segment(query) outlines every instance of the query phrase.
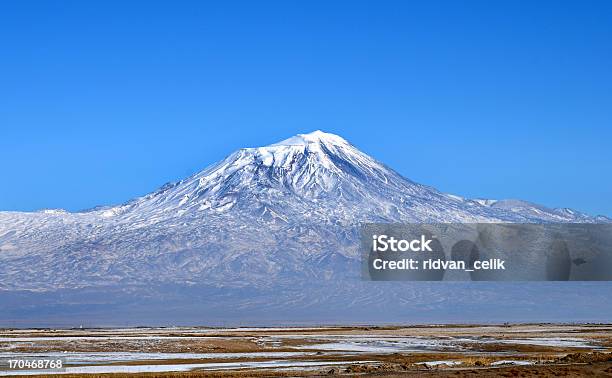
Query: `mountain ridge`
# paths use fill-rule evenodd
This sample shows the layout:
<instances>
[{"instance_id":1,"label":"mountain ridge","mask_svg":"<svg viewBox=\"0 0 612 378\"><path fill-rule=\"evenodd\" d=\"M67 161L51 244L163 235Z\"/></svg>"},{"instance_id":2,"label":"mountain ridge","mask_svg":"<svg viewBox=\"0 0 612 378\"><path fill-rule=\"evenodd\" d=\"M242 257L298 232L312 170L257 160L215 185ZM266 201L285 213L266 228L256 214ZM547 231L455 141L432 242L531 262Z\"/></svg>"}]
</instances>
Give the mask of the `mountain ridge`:
<instances>
[{"instance_id":1,"label":"mountain ridge","mask_svg":"<svg viewBox=\"0 0 612 378\"><path fill-rule=\"evenodd\" d=\"M101 316L112 317L112 311L122 305L127 312L134 310L125 303L141 303L136 298L163 298L174 301L184 316L193 318L193 304L185 292L198 297L197 305L225 311L241 307L246 317L251 311L273 308L288 314L307 313L337 317L348 308L368 316L379 316L378 312L358 307L362 304L383 303L399 315L421 302L429 308L442 308L453 303L446 289L434 284L409 286L378 285L360 281L359 225L363 223L442 222L595 222L606 221L570 210L562 212L522 202L465 199L413 182L359 150L340 137L318 131L290 138L270 146L240 149L218 162L182 180L165 185L155 191L120 205L73 213L57 210L28 213L0 212L0 302L14 314L36 318L30 303L7 305L2 298L13 293L58 293L60 304L51 301L45 311L58 311L63 316L77 308L91 314L94 298L106 298ZM471 292L470 297L494 298L495 284ZM167 301L151 303L157 309L168 307ZM509 291L519 296L526 290L513 287ZM111 291L117 302L107 296ZM466 296L462 303L471 303Z\"/></svg>"},{"instance_id":2,"label":"mountain ridge","mask_svg":"<svg viewBox=\"0 0 612 378\"><path fill-rule=\"evenodd\" d=\"M480 205L486 208L510 209L530 209L533 216L538 214L532 210L537 209L545 213L561 216L560 221L568 221L574 219L582 221L589 219L597 221L609 221L610 219L602 215L594 216L569 208L550 208L524 200L510 199L493 200L489 199L471 199L451 194L439 192L433 187L415 183L396 172L390 168L358 150L343 138L337 135L317 130L310 133L297 135L267 146L242 148L232 153L222 160L207 167L182 180L167 183L152 192L117 205L98 205L93 208L76 211L68 211L60 208L54 209L45 209L29 212L12 211L8 212L0 210L0 213L45 213L49 214L66 213L94 213L100 211L106 212L106 216L114 216L124 211L126 207L143 200L164 192L195 178L202 180L205 176L221 166L240 163L240 159L252 157L252 163L258 162L266 166L282 168L289 163L287 159L294 157L295 153L314 152L326 152L337 153L339 148L352 150L358 156L366 159L368 164L374 164L385 170L392 172L394 176L420 188L427 188L456 201L464 201ZM326 158L317 162L329 168L334 162Z\"/></svg>"},{"instance_id":3,"label":"mountain ridge","mask_svg":"<svg viewBox=\"0 0 612 378\"><path fill-rule=\"evenodd\" d=\"M253 162L259 160L263 165L282 168L283 164L287 164L287 159L295 155L291 153L307 151L311 153L313 149L308 146L322 146L321 150L337 150L337 146L348 147L370 160L370 164L374 163L387 170L403 180L422 188L427 188L439 192L432 187L415 183L381 163L358 150L343 138L337 135L323 132L319 130L310 133L297 135L279 142L261 147L254 147L242 148L232 153L222 160L207 167L182 180L167 183L158 189L142 196L130 200L118 205L100 205L93 208L71 212L63 209L43 209L33 212L54 213L86 213L111 210L121 213L121 209L134 203L175 187L193 178L201 178L225 163L235 163L242 158L254 157ZM569 208L550 208L524 200L508 199L495 200L487 199L470 199L455 195L438 192L454 200L471 202L487 208L494 208L511 209L514 203L516 208L525 208L532 207L551 214L557 213L563 218L559 221L568 221L575 216L582 221L590 218L605 221L610 219L602 215L594 216ZM318 162L325 164L329 167L331 161L326 160ZM18 213L31 213L29 212L14 212ZM107 212L107 216L114 215Z\"/></svg>"}]
</instances>

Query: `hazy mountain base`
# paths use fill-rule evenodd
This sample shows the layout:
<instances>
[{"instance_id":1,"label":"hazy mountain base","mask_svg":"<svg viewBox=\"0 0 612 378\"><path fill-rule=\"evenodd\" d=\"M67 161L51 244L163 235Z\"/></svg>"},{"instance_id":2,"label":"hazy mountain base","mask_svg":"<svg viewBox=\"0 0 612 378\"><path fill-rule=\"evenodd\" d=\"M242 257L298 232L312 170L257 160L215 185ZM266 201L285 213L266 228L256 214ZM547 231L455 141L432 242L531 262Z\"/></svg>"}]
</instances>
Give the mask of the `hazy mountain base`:
<instances>
[{"instance_id":1,"label":"hazy mountain base","mask_svg":"<svg viewBox=\"0 0 612 378\"><path fill-rule=\"evenodd\" d=\"M361 324L403 323L408 324L532 322L612 322L612 303L609 299L612 282L539 282L523 283L489 282L443 282L435 283L403 282L358 282L339 284L314 285L307 290L298 287L279 291L244 288L235 289L177 285L137 287L101 287L71 290L66 289L50 292L0 291L0 327L76 327L80 326L199 325L203 326Z\"/></svg>"}]
</instances>

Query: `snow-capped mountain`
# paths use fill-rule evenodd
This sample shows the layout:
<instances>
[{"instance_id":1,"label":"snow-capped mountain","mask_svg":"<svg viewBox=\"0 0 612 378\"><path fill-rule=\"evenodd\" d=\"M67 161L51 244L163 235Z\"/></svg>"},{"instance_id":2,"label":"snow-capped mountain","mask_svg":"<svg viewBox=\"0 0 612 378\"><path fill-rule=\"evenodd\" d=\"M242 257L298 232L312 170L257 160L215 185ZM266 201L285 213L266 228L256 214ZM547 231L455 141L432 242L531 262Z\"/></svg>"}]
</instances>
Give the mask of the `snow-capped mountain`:
<instances>
[{"instance_id":1,"label":"snow-capped mountain","mask_svg":"<svg viewBox=\"0 0 612 378\"><path fill-rule=\"evenodd\" d=\"M310 298L319 290L342 286L344 290L360 287L358 272L358 233L360 224L366 222L609 222L607 218L590 216L568 209L551 209L517 200L472 200L442 193L430 187L412 182L359 150L341 137L319 131L301 134L270 146L237 150L222 161L181 181L165 185L155 192L120 205L73 213L60 210L49 210L31 213L0 212L0 290L11 292L23 290L53 292L65 290L141 290L157 286L204 287L228 293L237 289L272 290L278 294L290 289L301 288L301 295ZM374 299L373 293L362 292L366 302ZM295 298L306 309L308 300Z\"/></svg>"},{"instance_id":2,"label":"snow-capped mountain","mask_svg":"<svg viewBox=\"0 0 612 378\"><path fill-rule=\"evenodd\" d=\"M586 221L594 219L575 211L559 211L522 201L510 200L495 201L491 200L468 200L452 195L443 194L432 188L409 181L374 159L358 150L341 137L319 131L302 134L265 147L241 149L220 162L182 181L165 185L159 190L121 206L109 208L102 212L103 217L120 217L132 221L136 219L158 221L158 217L168 218L188 214L226 213L232 210L250 210L255 217L297 211L300 215L317 212L328 218L336 217L364 221L369 220L392 221L463 221L467 220L548 221Z\"/></svg>"}]
</instances>

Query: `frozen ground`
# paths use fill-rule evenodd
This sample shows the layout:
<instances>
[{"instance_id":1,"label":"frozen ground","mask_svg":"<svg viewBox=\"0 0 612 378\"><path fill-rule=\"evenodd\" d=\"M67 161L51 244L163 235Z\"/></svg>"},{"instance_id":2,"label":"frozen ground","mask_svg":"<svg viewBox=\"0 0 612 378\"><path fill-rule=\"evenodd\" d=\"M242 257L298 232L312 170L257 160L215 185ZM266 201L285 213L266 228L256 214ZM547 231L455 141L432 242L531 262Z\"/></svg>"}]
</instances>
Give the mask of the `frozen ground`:
<instances>
[{"instance_id":1,"label":"frozen ground","mask_svg":"<svg viewBox=\"0 0 612 378\"><path fill-rule=\"evenodd\" d=\"M273 328L148 328L130 329L8 330L0 331L0 361L24 359L62 359L65 369L48 372L54 374L71 373L82 374L199 371L268 371L272 374L283 371L292 371L299 375L323 372L327 369L340 369L336 372L366 372L371 369L463 369L472 367L476 362L491 369L507 366L526 366L551 363L571 353L608 352L612 343L612 325L557 325L533 324L522 325L375 327ZM42 371L29 369L9 370L3 365L0 369L0 375L36 375Z\"/></svg>"}]
</instances>

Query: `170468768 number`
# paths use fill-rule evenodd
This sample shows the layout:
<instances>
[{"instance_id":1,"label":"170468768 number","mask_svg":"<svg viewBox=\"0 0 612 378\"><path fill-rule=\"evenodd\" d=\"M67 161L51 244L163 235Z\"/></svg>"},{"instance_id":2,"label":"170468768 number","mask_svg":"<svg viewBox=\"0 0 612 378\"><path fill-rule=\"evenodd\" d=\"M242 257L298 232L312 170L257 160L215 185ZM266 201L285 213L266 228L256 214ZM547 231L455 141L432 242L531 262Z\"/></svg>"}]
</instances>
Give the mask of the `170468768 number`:
<instances>
[{"instance_id":1,"label":"170468768 number","mask_svg":"<svg viewBox=\"0 0 612 378\"><path fill-rule=\"evenodd\" d=\"M33 358L31 359L9 359L7 364L3 365L8 365L9 370L35 369L38 370L55 370L64 368L64 363L62 359L41 359Z\"/></svg>"}]
</instances>

